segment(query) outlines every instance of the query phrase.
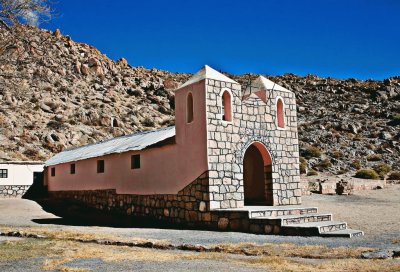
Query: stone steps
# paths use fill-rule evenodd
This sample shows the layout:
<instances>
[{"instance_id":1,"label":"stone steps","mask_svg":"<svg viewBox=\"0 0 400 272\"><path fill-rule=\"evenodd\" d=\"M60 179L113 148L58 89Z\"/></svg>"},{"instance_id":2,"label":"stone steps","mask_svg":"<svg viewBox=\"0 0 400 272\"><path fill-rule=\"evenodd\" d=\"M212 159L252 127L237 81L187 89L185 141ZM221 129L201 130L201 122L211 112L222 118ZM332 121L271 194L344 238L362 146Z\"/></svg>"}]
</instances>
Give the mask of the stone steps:
<instances>
[{"instance_id":1,"label":"stone steps","mask_svg":"<svg viewBox=\"0 0 400 272\"><path fill-rule=\"evenodd\" d=\"M310 214L314 214L318 212L318 208L314 207L289 207L281 208L277 207L272 208L264 207L264 209L249 210L249 218L273 217L275 217L289 215L299 215Z\"/></svg>"},{"instance_id":2,"label":"stone steps","mask_svg":"<svg viewBox=\"0 0 400 272\"><path fill-rule=\"evenodd\" d=\"M319 208L313 207L279 206L275 207L263 206L246 206L243 208L225 210L225 212L247 212L249 221L249 232L255 233L276 234L299 236L310 236L333 237L345 237L349 238L363 236L363 231L348 229L346 222L333 221L333 217L331 213L317 213Z\"/></svg>"},{"instance_id":3,"label":"stone steps","mask_svg":"<svg viewBox=\"0 0 400 272\"><path fill-rule=\"evenodd\" d=\"M325 213L327 214L314 214L294 215L288 215L272 217L261 217L251 218L254 219L266 219L273 220L275 219L280 221L282 223L279 225L284 226L294 224L307 223L311 222L332 221L332 214Z\"/></svg>"},{"instance_id":4,"label":"stone steps","mask_svg":"<svg viewBox=\"0 0 400 272\"><path fill-rule=\"evenodd\" d=\"M313 230L315 229L318 233L319 234L327 232L335 231L340 230L347 229L347 224L346 222L334 221L321 221L319 222L311 222L295 224L292 224L284 226L284 228L297 230L301 230L305 229L309 230Z\"/></svg>"},{"instance_id":5,"label":"stone steps","mask_svg":"<svg viewBox=\"0 0 400 272\"><path fill-rule=\"evenodd\" d=\"M320 236L325 237L339 237L348 238L359 237L364 235L364 232L359 230L347 229L343 230L341 230L329 232L321 233Z\"/></svg>"}]
</instances>

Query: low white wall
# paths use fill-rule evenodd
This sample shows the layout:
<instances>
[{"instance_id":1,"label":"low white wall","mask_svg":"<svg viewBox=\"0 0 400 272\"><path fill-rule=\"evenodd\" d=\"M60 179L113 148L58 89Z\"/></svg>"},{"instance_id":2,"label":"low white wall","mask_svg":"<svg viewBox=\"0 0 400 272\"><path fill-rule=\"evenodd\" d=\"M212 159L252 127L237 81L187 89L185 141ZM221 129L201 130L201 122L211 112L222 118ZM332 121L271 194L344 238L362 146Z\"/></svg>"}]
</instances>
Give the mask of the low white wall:
<instances>
[{"instance_id":1,"label":"low white wall","mask_svg":"<svg viewBox=\"0 0 400 272\"><path fill-rule=\"evenodd\" d=\"M0 186L11 185L32 185L33 181L33 172L42 172L44 168L44 164L32 164L14 163L0 162L0 169L8 169L8 178L0 178Z\"/></svg>"}]
</instances>

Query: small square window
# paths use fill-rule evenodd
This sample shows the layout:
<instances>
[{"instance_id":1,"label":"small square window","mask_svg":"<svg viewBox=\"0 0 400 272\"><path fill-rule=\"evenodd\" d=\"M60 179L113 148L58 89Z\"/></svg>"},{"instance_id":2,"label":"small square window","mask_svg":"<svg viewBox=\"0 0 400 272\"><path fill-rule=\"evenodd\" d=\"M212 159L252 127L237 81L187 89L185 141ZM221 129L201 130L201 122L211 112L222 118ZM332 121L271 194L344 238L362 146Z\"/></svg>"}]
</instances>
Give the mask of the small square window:
<instances>
[{"instance_id":1,"label":"small square window","mask_svg":"<svg viewBox=\"0 0 400 272\"><path fill-rule=\"evenodd\" d=\"M51 176L53 176L54 178L55 174L55 168L53 168L55 167L51 168Z\"/></svg>"},{"instance_id":2,"label":"small square window","mask_svg":"<svg viewBox=\"0 0 400 272\"><path fill-rule=\"evenodd\" d=\"M131 169L139 169L140 167L140 155L138 154L136 155L132 155L131 158Z\"/></svg>"},{"instance_id":3,"label":"small square window","mask_svg":"<svg viewBox=\"0 0 400 272\"><path fill-rule=\"evenodd\" d=\"M0 178L8 178L8 169L0 169Z\"/></svg>"},{"instance_id":4,"label":"small square window","mask_svg":"<svg viewBox=\"0 0 400 272\"><path fill-rule=\"evenodd\" d=\"M104 173L105 169L105 165L104 160L98 160L97 163L97 173Z\"/></svg>"},{"instance_id":5,"label":"small square window","mask_svg":"<svg viewBox=\"0 0 400 272\"><path fill-rule=\"evenodd\" d=\"M75 164L71 164L70 167L70 172L71 174L75 174L76 170L76 165Z\"/></svg>"}]
</instances>

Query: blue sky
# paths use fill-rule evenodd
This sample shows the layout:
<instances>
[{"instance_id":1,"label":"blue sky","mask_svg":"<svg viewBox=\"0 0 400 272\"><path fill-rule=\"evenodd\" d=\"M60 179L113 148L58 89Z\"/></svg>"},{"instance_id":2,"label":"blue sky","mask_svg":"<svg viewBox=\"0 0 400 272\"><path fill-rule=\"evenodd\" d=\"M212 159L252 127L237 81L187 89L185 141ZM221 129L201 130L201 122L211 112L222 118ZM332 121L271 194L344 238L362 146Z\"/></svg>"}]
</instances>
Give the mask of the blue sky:
<instances>
[{"instance_id":1,"label":"blue sky","mask_svg":"<svg viewBox=\"0 0 400 272\"><path fill-rule=\"evenodd\" d=\"M207 0L187 1L125 0L60 0L54 6L56 15L50 23L41 25L41 27L54 30L59 27L64 35L69 35L76 41L89 43L114 60L123 57L127 59L130 65L163 69L175 72L195 72L205 64L234 74L251 73L274 75L293 73L301 75L314 74L339 78L380 79L391 76L400 76L400 1L396 0L269 0L260 1L250 0Z\"/></svg>"}]
</instances>

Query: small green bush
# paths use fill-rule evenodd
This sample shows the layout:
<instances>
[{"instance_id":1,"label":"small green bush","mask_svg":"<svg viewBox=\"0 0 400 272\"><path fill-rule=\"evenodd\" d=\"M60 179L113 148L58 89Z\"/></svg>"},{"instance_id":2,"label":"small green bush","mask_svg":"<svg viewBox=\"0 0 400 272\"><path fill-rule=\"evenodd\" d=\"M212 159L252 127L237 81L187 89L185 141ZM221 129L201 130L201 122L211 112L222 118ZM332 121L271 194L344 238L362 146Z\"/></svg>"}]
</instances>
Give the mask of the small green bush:
<instances>
[{"instance_id":1,"label":"small green bush","mask_svg":"<svg viewBox=\"0 0 400 272\"><path fill-rule=\"evenodd\" d=\"M318 172L312 169L307 172L307 176L317 176L318 174Z\"/></svg>"},{"instance_id":2,"label":"small green bush","mask_svg":"<svg viewBox=\"0 0 400 272\"><path fill-rule=\"evenodd\" d=\"M380 161L382 158L383 157L379 154L370 154L372 155L368 155L367 158L368 161Z\"/></svg>"},{"instance_id":3,"label":"small green bush","mask_svg":"<svg viewBox=\"0 0 400 272\"><path fill-rule=\"evenodd\" d=\"M400 125L400 115L397 115L393 117L393 118L389 123L390 125L395 126Z\"/></svg>"},{"instance_id":4,"label":"small green bush","mask_svg":"<svg viewBox=\"0 0 400 272\"><path fill-rule=\"evenodd\" d=\"M373 167L373 168L378 174L381 178L384 178L386 174L390 172L391 170L391 166L385 163L381 163Z\"/></svg>"},{"instance_id":5,"label":"small green bush","mask_svg":"<svg viewBox=\"0 0 400 272\"><path fill-rule=\"evenodd\" d=\"M304 153L304 157L307 159L313 158L320 157L322 153L317 147L313 146L309 146L307 147L306 147L303 153Z\"/></svg>"},{"instance_id":6,"label":"small green bush","mask_svg":"<svg viewBox=\"0 0 400 272\"><path fill-rule=\"evenodd\" d=\"M356 178L369 179L379 179L379 175L374 171L376 170L370 169L361 169L357 171L355 175Z\"/></svg>"},{"instance_id":7,"label":"small green bush","mask_svg":"<svg viewBox=\"0 0 400 272\"><path fill-rule=\"evenodd\" d=\"M400 171L395 171L389 174L391 175L388 176L388 180L400 180Z\"/></svg>"},{"instance_id":8,"label":"small green bush","mask_svg":"<svg viewBox=\"0 0 400 272\"><path fill-rule=\"evenodd\" d=\"M304 157L300 157L300 172L301 174L305 174L306 173L307 165L307 161Z\"/></svg>"}]
</instances>

